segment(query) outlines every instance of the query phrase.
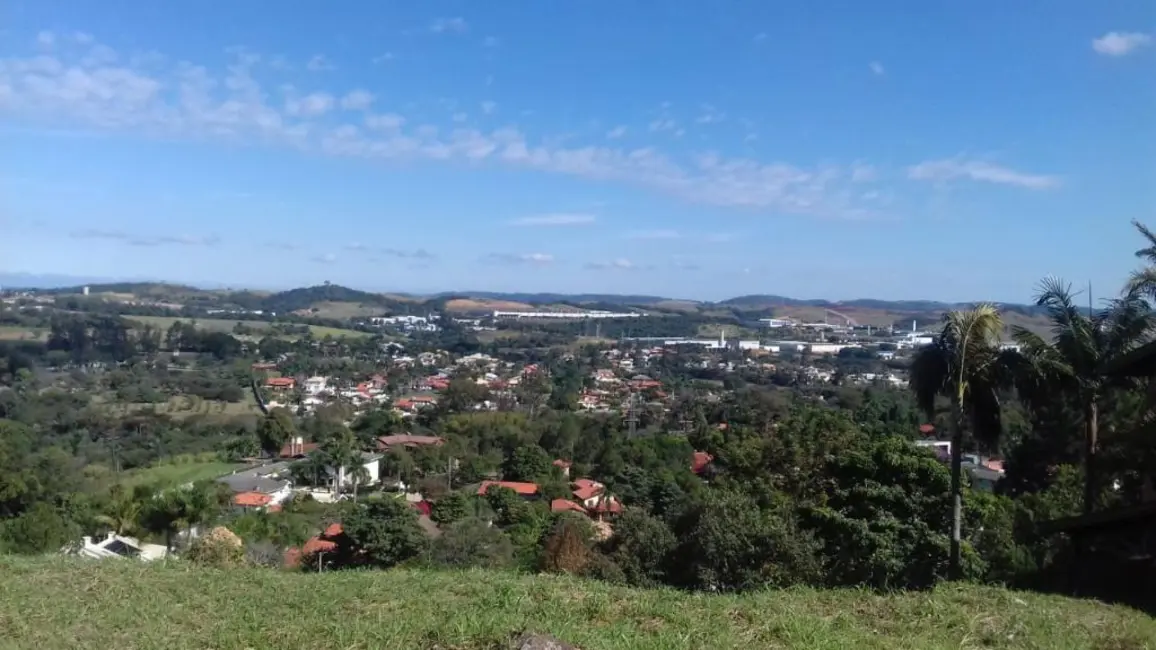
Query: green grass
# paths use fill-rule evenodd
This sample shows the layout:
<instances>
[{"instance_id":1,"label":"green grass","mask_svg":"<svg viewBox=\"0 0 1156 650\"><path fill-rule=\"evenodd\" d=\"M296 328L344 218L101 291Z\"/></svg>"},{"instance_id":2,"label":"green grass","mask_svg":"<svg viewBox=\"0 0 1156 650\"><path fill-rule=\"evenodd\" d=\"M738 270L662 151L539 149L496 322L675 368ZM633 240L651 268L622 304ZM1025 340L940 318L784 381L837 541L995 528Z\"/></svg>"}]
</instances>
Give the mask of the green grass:
<instances>
[{"instance_id":1,"label":"green grass","mask_svg":"<svg viewBox=\"0 0 1156 650\"><path fill-rule=\"evenodd\" d=\"M968 586L945 586L934 592L883 596L857 591L794 590L735 596L689 594L666 590L642 591L564 577L488 573L405 570L312 574L297 574L265 569L216 571L179 564L145 566L134 562L0 558L0 647L46 650L95 647L124 649L293 648L490 650L504 647L512 634L528 631L551 634L584 650L633 649L857 649L918 650L986 648L1134 650L1156 647L1156 620L1130 609L1087 601Z\"/></svg>"},{"instance_id":2,"label":"green grass","mask_svg":"<svg viewBox=\"0 0 1156 650\"><path fill-rule=\"evenodd\" d=\"M42 328L38 328L14 326L0 326L0 340L45 340L47 337L47 330Z\"/></svg>"},{"instance_id":3,"label":"green grass","mask_svg":"<svg viewBox=\"0 0 1156 650\"><path fill-rule=\"evenodd\" d=\"M217 478L230 473L243 465L210 460L196 460L189 462L157 465L145 468L126 471L121 480L123 484L130 486L141 485L154 485L160 488L174 487L197 481Z\"/></svg>"},{"instance_id":4,"label":"green grass","mask_svg":"<svg viewBox=\"0 0 1156 650\"><path fill-rule=\"evenodd\" d=\"M208 331L232 333L237 322L258 331L271 329L272 323L265 321L226 319L200 318L194 320L198 328ZM173 317L128 315L124 319L166 330L176 321L191 322L195 319ZM362 337L369 336L367 332L322 326L310 325L309 327L315 337L321 338L327 335L335 337Z\"/></svg>"}]
</instances>

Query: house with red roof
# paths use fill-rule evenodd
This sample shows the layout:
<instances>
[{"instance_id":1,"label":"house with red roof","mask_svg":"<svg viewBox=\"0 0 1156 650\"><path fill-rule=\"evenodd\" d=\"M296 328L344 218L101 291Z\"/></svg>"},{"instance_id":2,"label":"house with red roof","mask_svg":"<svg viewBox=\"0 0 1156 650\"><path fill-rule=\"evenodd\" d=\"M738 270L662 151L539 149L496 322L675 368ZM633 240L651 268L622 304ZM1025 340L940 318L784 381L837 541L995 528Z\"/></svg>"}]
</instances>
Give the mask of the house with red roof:
<instances>
[{"instance_id":1,"label":"house with red roof","mask_svg":"<svg viewBox=\"0 0 1156 650\"><path fill-rule=\"evenodd\" d=\"M691 471L697 475L702 475L714 460L713 456L707 452L701 451L695 451L692 457Z\"/></svg>"},{"instance_id":2,"label":"house with red roof","mask_svg":"<svg viewBox=\"0 0 1156 650\"><path fill-rule=\"evenodd\" d=\"M564 512L575 512L589 516L586 508L571 500L559 498L551 501L551 511L555 513Z\"/></svg>"},{"instance_id":3,"label":"house with red roof","mask_svg":"<svg viewBox=\"0 0 1156 650\"><path fill-rule=\"evenodd\" d=\"M408 434L395 434L397 435L382 436L377 438L376 443L379 451L387 452L392 449L399 448L411 449L420 447L431 446L440 446L444 444L444 439L437 436L424 436Z\"/></svg>"},{"instance_id":4,"label":"house with red roof","mask_svg":"<svg viewBox=\"0 0 1156 650\"><path fill-rule=\"evenodd\" d=\"M569 478L570 474L570 470L573 464L569 461L561 459L555 459L552 464L553 466L558 468L565 477Z\"/></svg>"},{"instance_id":5,"label":"house with red roof","mask_svg":"<svg viewBox=\"0 0 1156 650\"><path fill-rule=\"evenodd\" d=\"M266 380L264 387L275 390L293 390L296 386L296 380L292 377L271 377Z\"/></svg>"},{"instance_id":6,"label":"house with red roof","mask_svg":"<svg viewBox=\"0 0 1156 650\"><path fill-rule=\"evenodd\" d=\"M476 494L483 497L491 487L498 487L512 490L520 496L524 498L536 498L539 493L539 486L535 483L525 482L503 481L485 480L480 485Z\"/></svg>"},{"instance_id":7,"label":"house with red roof","mask_svg":"<svg viewBox=\"0 0 1156 650\"><path fill-rule=\"evenodd\" d=\"M314 451L319 447L318 443L310 442L305 442L303 438L299 436L295 436L288 441L279 451L278 456L283 459L296 459L303 458Z\"/></svg>"},{"instance_id":8,"label":"house with red roof","mask_svg":"<svg viewBox=\"0 0 1156 650\"><path fill-rule=\"evenodd\" d=\"M299 566L304 559L326 553L331 553L337 550L340 541L344 534L343 528L340 523L332 523L319 535L311 538L300 548L291 548L285 553L284 562L286 567L294 568Z\"/></svg>"}]
</instances>

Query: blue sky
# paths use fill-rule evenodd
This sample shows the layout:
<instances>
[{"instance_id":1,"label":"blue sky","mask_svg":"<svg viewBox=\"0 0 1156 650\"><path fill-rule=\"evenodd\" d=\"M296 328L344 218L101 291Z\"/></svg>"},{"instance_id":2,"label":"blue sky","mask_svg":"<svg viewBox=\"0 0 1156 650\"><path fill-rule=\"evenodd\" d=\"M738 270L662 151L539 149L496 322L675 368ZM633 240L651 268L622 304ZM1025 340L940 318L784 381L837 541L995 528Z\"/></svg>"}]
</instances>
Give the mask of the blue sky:
<instances>
[{"instance_id":1,"label":"blue sky","mask_svg":"<svg viewBox=\"0 0 1156 650\"><path fill-rule=\"evenodd\" d=\"M308 3L110 0L103 2L8 1L0 42L0 271L143 278L277 288L331 281L366 289L410 291L481 290L648 293L710 300L754 292L834 299L861 297L1028 301L1039 278L1051 274L1111 291L1122 283L1140 243L1128 221L1156 222L1156 11L1149 0L1090 3L853 1L789 2L370 2Z\"/></svg>"}]
</instances>

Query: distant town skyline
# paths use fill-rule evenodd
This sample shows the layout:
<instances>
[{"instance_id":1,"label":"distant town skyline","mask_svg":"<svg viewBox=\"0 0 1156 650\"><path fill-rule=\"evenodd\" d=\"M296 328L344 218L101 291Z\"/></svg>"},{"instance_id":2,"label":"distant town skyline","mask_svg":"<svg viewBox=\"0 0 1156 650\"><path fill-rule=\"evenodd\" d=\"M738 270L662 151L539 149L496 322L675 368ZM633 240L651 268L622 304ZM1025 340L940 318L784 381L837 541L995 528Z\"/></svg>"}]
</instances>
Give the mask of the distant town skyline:
<instances>
[{"instance_id":1,"label":"distant town skyline","mask_svg":"<svg viewBox=\"0 0 1156 650\"><path fill-rule=\"evenodd\" d=\"M1128 222L1156 217L1151 165L1156 91L1151 5L1140 0L1101 4L1058 2L1043 22L1034 8L985 1L913 8L900 0L843 5L747 3L723 11L701 3L513 2L352 3L287 9L275 4L118 2L116 11L75 0L48 3L16 0L8 4L0 59L0 166L0 273L103 278L151 278L190 284L280 289L331 282L360 289L424 294L449 291L645 294L705 301L758 293L831 300L862 298L1028 303L1039 278L1053 274L1107 296L1120 289L1142 242Z\"/></svg>"}]
</instances>

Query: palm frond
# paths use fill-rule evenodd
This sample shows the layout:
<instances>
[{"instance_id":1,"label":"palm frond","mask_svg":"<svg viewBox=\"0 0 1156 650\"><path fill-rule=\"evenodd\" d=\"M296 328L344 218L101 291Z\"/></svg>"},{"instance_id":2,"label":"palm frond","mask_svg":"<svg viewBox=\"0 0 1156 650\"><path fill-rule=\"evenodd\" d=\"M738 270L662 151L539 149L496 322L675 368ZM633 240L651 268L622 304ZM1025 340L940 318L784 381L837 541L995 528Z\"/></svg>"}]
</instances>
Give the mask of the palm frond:
<instances>
[{"instance_id":1,"label":"palm frond","mask_svg":"<svg viewBox=\"0 0 1156 650\"><path fill-rule=\"evenodd\" d=\"M1148 227L1137 220L1133 220L1132 224L1142 236L1146 239L1148 246L1140 249L1135 252L1136 257L1143 259L1152 264L1156 264L1156 233L1153 233Z\"/></svg>"},{"instance_id":2,"label":"palm frond","mask_svg":"<svg viewBox=\"0 0 1156 650\"><path fill-rule=\"evenodd\" d=\"M950 352L938 341L933 344L921 347L914 355L909 372L909 387L914 394L918 406L929 418L934 416L936 397L946 391L951 374Z\"/></svg>"}]
</instances>

